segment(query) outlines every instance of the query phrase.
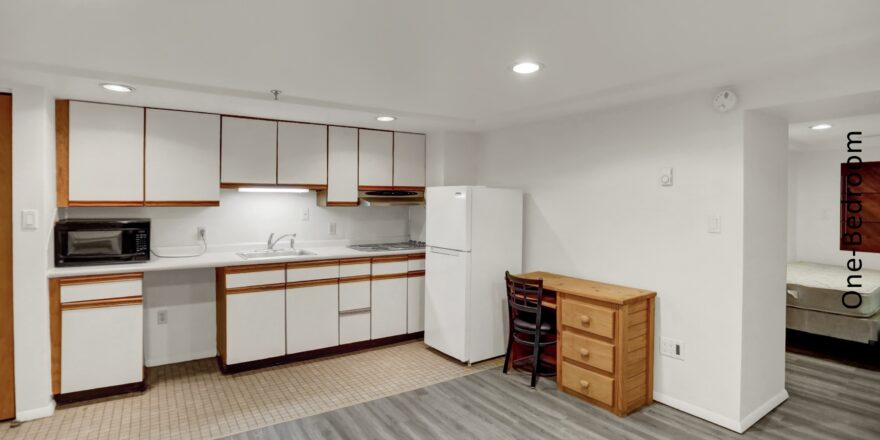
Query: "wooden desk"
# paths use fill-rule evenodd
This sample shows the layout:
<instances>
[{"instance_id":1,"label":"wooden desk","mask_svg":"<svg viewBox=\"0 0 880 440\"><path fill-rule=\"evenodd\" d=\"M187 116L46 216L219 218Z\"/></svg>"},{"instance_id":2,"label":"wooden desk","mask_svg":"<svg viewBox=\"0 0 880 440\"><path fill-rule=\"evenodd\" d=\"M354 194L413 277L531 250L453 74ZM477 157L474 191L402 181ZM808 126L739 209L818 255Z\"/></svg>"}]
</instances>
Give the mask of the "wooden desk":
<instances>
[{"instance_id":1,"label":"wooden desk","mask_svg":"<svg viewBox=\"0 0 880 440\"><path fill-rule=\"evenodd\" d=\"M525 278L543 279L545 292L543 306L556 310L557 332L556 356L542 356L543 361L555 361L557 368L557 388L622 416L653 402L653 365L654 313L655 292L609 284L538 271L518 275Z\"/></svg>"}]
</instances>

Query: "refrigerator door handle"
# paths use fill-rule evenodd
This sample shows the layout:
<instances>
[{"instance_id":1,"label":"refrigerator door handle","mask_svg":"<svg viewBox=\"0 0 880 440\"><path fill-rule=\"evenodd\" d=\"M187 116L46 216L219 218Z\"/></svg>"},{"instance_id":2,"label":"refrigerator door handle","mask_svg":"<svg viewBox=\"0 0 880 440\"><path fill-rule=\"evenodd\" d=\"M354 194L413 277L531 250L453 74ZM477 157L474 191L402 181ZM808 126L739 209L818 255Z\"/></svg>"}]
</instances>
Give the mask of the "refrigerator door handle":
<instances>
[{"instance_id":1,"label":"refrigerator door handle","mask_svg":"<svg viewBox=\"0 0 880 440\"><path fill-rule=\"evenodd\" d=\"M457 257L460 255L456 252L443 252L436 248L431 248L430 251L432 253L450 256Z\"/></svg>"}]
</instances>

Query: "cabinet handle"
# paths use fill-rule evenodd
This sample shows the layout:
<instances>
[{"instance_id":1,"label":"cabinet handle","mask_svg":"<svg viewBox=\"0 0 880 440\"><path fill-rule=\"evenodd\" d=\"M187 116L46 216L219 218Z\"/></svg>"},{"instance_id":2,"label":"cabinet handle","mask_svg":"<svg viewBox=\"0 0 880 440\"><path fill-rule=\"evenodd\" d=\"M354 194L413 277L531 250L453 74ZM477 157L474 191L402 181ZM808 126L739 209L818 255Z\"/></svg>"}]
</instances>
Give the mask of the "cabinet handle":
<instances>
[{"instance_id":1,"label":"cabinet handle","mask_svg":"<svg viewBox=\"0 0 880 440\"><path fill-rule=\"evenodd\" d=\"M585 389L589 387L589 382L585 380L581 380L580 382L580 386Z\"/></svg>"},{"instance_id":2,"label":"cabinet handle","mask_svg":"<svg viewBox=\"0 0 880 440\"><path fill-rule=\"evenodd\" d=\"M579 350L582 357L585 357L589 355L589 353L590 353L588 349L583 348Z\"/></svg>"},{"instance_id":3,"label":"cabinet handle","mask_svg":"<svg viewBox=\"0 0 880 440\"><path fill-rule=\"evenodd\" d=\"M586 325L589 324L590 320L590 317L586 315L581 315L580 318L582 325Z\"/></svg>"}]
</instances>

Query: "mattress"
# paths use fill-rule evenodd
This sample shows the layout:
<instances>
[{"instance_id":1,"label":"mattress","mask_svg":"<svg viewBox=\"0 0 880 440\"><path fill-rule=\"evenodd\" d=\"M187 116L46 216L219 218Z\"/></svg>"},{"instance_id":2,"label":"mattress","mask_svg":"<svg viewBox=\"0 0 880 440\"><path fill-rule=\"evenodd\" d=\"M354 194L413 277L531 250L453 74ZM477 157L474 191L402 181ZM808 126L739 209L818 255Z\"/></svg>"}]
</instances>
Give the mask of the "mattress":
<instances>
[{"instance_id":1,"label":"mattress","mask_svg":"<svg viewBox=\"0 0 880 440\"><path fill-rule=\"evenodd\" d=\"M794 330L862 343L877 343L880 332L880 312L870 317L863 318L791 307L787 307L786 320L786 328Z\"/></svg>"},{"instance_id":2,"label":"mattress","mask_svg":"<svg viewBox=\"0 0 880 440\"><path fill-rule=\"evenodd\" d=\"M787 273L787 306L792 307L862 318L870 317L880 311L880 271L863 269L857 272L851 272L846 267L811 263L798 262L789 263ZM861 303L857 307L849 308L844 305L844 294L849 291L858 292L861 296ZM847 278L855 274L862 275L861 280L852 280L862 287L847 287ZM845 299L848 305L854 306L859 303L857 295L848 295Z\"/></svg>"}]
</instances>

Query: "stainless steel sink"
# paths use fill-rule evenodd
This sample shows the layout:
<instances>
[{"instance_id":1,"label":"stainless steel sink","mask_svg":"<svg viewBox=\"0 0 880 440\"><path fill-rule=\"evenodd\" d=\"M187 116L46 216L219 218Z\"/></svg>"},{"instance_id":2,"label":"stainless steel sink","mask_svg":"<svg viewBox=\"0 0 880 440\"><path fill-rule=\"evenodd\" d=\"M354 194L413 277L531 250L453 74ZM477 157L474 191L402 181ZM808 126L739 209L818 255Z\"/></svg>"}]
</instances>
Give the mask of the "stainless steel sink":
<instances>
[{"instance_id":1,"label":"stainless steel sink","mask_svg":"<svg viewBox=\"0 0 880 440\"><path fill-rule=\"evenodd\" d=\"M313 252L301 249L283 249L275 250L264 249L260 250L237 252L237 255L246 260L278 257L295 256L306 256L317 255Z\"/></svg>"}]
</instances>

